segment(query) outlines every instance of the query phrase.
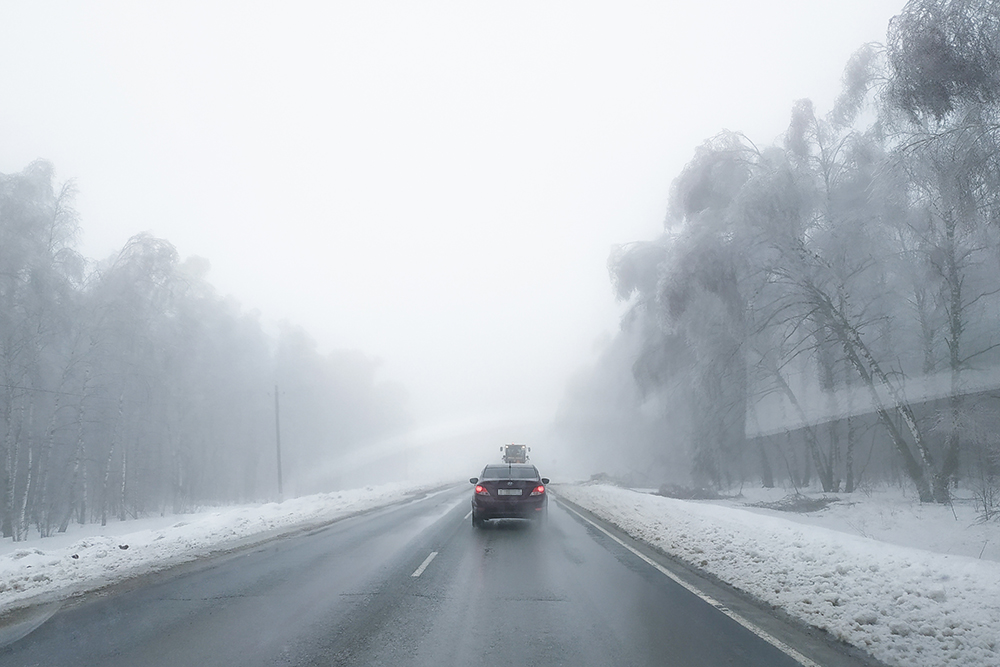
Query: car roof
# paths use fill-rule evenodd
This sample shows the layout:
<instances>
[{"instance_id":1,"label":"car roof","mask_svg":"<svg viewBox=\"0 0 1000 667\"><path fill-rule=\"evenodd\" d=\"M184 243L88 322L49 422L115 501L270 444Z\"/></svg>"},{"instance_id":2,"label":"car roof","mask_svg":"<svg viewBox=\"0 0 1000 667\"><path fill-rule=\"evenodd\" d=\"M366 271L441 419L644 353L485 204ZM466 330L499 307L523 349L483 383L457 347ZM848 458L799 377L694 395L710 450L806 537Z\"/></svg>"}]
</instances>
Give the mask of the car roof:
<instances>
[{"instance_id":1,"label":"car roof","mask_svg":"<svg viewBox=\"0 0 1000 667\"><path fill-rule=\"evenodd\" d=\"M484 478L491 474L498 474L509 471L529 471L534 477L538 477L540 474L535 466L529 463L490 463L485 466L481 475ZM503 478L507 477L505 474Z\"/></svg>"}]
</instances>

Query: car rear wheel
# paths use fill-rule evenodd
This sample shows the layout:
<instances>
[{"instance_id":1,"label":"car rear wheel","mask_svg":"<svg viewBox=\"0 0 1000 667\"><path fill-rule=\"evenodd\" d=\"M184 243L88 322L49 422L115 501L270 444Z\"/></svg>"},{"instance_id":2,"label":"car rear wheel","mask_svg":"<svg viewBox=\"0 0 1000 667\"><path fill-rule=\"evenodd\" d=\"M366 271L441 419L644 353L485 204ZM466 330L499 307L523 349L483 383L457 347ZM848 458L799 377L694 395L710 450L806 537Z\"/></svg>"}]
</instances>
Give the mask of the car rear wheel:
<instances>
[{"instance_id":1,"label":"car rear wheel","mask_svg":"<svg viewBox=\"0 0 1000 667\"><path fill-rule=\"evenodd\" d=\"M538 514L536 518L536 525L542 526L548 523L548 509L546 505Z\"/></svg>"},{"instance_id":2,"label":"car rear wheel","mask_svg":"<svg viewBox=\"0 0 1000 667\"><path fill-rule=\"evenodd\" d=\"M476 528L482 528L484 525L484 520L482 519L473 511L472 514L472 525Z\"/></svg>"}]
</instances>

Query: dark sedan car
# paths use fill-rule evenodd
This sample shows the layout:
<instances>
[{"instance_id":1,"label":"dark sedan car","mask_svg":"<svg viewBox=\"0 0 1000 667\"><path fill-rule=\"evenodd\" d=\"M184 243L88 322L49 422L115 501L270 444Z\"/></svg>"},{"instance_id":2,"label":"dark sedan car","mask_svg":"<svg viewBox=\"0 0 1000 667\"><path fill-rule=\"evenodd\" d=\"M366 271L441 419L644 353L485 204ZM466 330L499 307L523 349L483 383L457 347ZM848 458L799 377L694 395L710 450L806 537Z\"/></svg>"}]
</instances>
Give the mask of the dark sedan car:
<instances>
[{"instance_id":1,"label":"dark sedan car","mask_svg":"<svg viewBox=\"0 0 1000 667\"><path fill-rule=\"evenodd\" d=\"M540 522L547 514L547 495L545 487L550 479L541 477L533 464L491 464L486 466L479 477L469 479L475 488L472 500L472 522L475 527L483 527L485 520L503 518L532 519Z\"/></svg>"}]
</instances>

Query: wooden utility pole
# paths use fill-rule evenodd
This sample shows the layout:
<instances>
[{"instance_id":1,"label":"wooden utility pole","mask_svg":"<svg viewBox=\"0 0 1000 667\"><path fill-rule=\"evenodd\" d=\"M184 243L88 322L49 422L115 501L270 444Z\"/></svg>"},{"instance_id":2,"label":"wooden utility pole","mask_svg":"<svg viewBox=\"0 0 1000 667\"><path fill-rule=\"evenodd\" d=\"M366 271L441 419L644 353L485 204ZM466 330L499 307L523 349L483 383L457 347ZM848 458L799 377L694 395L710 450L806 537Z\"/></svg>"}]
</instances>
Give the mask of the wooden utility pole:
<instances>
[{"instance_id":1,"label":"wooden utility pole","mask_svg":"<svg viewBox=\"0 0 1000 667\"><path fill-rule=\"evenodd\" d=\"M279 395L278 385L275 383L274 399L275 397L275 414L276 436L277 464L278 497L280 503L283 499L282 476L281 453L280 426Z\"/></svg>"}]
</instances>

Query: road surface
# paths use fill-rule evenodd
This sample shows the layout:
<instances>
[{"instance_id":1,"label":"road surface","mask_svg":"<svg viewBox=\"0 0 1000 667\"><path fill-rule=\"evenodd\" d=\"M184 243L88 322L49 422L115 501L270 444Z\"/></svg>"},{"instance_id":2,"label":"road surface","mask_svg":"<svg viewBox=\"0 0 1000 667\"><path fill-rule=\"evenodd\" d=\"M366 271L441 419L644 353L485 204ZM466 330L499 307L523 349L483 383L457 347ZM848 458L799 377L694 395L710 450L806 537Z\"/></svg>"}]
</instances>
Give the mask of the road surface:
<instances>
[{"instance_id":1,"label":"road surface","mask_svg":"<svg viewBox=\"0 0 1000 667\"><path fill-rule=\"evenodd\" d=\"M451 489L245 550L179 568L66 603L35 631L0 649L0 665L162 667L200 666L351 665L423 666L472 665L672 666L851 667L868 664L837 649L824 639L773 617L724 588L705 581L551 498L547 523L538 527L515 521L494 522L479 531L468 518L470 486Z\"/></svg>"}]
</instances>

